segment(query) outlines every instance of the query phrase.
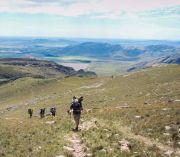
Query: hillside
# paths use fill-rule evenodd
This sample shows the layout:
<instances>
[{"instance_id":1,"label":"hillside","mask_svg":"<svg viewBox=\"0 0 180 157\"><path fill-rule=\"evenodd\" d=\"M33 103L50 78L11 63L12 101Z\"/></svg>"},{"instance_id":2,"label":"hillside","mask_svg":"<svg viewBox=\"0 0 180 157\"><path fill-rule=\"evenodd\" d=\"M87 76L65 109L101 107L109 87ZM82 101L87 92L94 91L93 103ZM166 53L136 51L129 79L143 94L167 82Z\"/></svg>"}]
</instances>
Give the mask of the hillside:
<instances>
[{"instance_id":1,"label":"hillside","mask_svg":"<svg viewBox=\"0 0 180 157\"><path fill-rule=\"evenodd\" d=\"M42 79L25 77L0 86L0 129L0 156L21 156L26 157L30 156L57 157L61 155L68 157L73 155L80 157L84 154L88 156L103 157L130 157L134 156L146 157L150 156L152 157L179 156L179 147L180 108L179 104L180 100L180 69L179 65L164 65L162 66L149 68L139 72L113 77L103 77L94 79L77 77L70 77L63 79ZM66 112L69 107L73 95L84 96L84 100L83 104L84 108L81 124L81 131L74 133L70 130L74 125L71 118ZM41 120L38 116L38 110L42 107L46 107L46 117ZM58 115L54 118L49 115L49 107L56 106ZM28 118L27 111L28 108L33 108L34 114L32 119ZM129 142L130 147L126 152L121 144ZM74 148L78 148L79 152L74 151Z\"/></svg>"},{"instance_id":2,"label":"hillside","mask_svg":"<svg viewBox=\"0 0 180 157\"><path fill-rule=\"evenodd\" d=\"M155 59L151 60L138 63L134 65L128 69L127 68L127 72L137 71L141 69L143 69L154 66L160 66L164 64L180 64L180 53L177 53L173 54L165 56Z\"/></svg>"},{"instance_id":3,"label":"hillside","mask_svg":"<svg viewBox=\"0 0 180 157\"><path fill-rule=\"evenodd\" d=\"M6 81L13 80L24 77L44 78L56 78L60 77L62 78L70 76L81 76L81 77L85 76L92 77L96 77L96 74L93 72L86 72L83 70L79 71L75 71L73 68L60 65L56 63L51 61L41 60L32 59L24 58L3 58L5 59L0 59L0 82L4 82Z\"/></svg>"}]
</instances>

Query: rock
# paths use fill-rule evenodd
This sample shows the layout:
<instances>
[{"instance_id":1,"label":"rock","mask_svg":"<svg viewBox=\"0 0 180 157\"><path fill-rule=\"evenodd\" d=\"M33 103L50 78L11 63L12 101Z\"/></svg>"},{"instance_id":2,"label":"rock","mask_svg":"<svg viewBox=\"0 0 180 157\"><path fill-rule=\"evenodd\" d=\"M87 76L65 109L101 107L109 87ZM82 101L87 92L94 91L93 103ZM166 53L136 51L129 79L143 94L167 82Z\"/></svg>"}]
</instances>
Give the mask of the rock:
<instances>
[{"instance_id":1,"label":"rock","mask_svg":"<svg viewBox=\"0 0 180 157\"><path fill-rule=\"evenodd\" d=\"M148 93L147 92L146 96L150 96L152 94Z\"/></svg>"},{"instance_id":2,"label":"rock","mask_svg":"<svg viewBox=\"0 0 180 157\"><path fill-rule=\"evenodd\" d=\"M174 100L174 102L180 102L180 100Z\"/></svg>"},{"instance_id":3,"label":"rock","mask_svg":"<svg viewBox=\"0 0 180 157\"><path fill-rule=\"evenodd\" d=\"M161 110L166 111L170 110L170 108L164 108Z\"/></svg>"},{"instance_id":4,"label":"rock","mask_svg":"<svg viewBox=\"0 0 180 157\"><path fill-rule=\"evenodd\" d=\"M148 104L147 100L146 102L145 100L144 104Z\"/></svg>"},{"instance_id":5,"label":"rock","mask_svg":"<svg viewBox=\"0 0 180 157\"><path fill-rule=\"evenodd\" d=\"M180 142L178 142L179 147L180 146Z\"/></svg>"},{"instance_id":6,"label":"rock","mask_svg":"<svg viewBox=\"0 0 180 157\"><path fill-rule=\"evenodd\" d=\"M170 134L168 133L163 133L164 136L170 136Z\"/></svg>"},{"instance_id":7,"label":"rock","mask_svg":"<svg viewBox=\"0 0 180 157\"><path fill-rule=\"evenodd\" d=\"M164 154L169 156L172 155L173 151L169 150L164 153Z\"/></svg>"},{"instance_id":8,"label":"rock","mask_svg":"<svg viewBox=\"0 0 180 157\"><path fill-rule=\"evenodd\" d=\"M6 110L9 111L13 109L13 106L9 106L11 107L7 107Z\"/></svg>"},{"instance_id":9,"label":"rock","mask_svg":"<svg viewBox=\"0 0 180 157\"><path fill-rule=\"evenodd\" d=\"M93 154L90 153L86 154L86 157L92 157L92 155Z\"/></svg>"},{"instance_id":10,"label":"rock","mask_svg":"<svg viewBox=\"0 0 180 157\"><path fill-rule=\"evenodd\" d=\"M152 132L154 130L152 129L148 129L149 132Z\"/></svg>"},{"instance_id":11,"label":"rock","mask_svg":"<svg viewBox=\"0 0 180 157\"><path fill-rule=\"evenodd\" d=\"M52 125L50 124L55 124L57 122L53 121L47 121L44 123L48 124Z\"/></svg>"},{"instance_id":12,"label":"rock","mask_svg":"<svg viewBox=\"0 0 180 157\"><path fill-rule=\"evenodd\" d=\"M128 143L128 141L124 139L118 142L120 146L121 151L130 152L130 150L132 147L130 143L129 141Z\"/></svg>"},{"instance_id":13,"label":"rock","mask_svg":"<svg viewBox=\"0 0 180 157\"><path fill-rule=\"evenodd\" d=\"M106 150L105 149L101 149L100 152L102 152L106 153Z\"/></svg>"},{"instance_id":14,"label":"rock","mask_svg":"<svg viewBox=\"0 0 180 157\"><path fill-rule=\"evenodd\" d=\"M170 99L169 98L168 103L172 103L173 101L174 100Z\"/></svg>"},{"instance_id":15,"label":"rock","mask_svg":"<svg viewBox=\"0 0 180 157\"><path fill-rule=\"evenodd\" d=\"M142 117L143 116L138 116L138 115L134 117L137 119L141 119Z\"/></svg>"},{"instance_id":16,"label":"rock","mask_svg":"<svg viewBox=\"0 0 180 157\"><path fill-rule=\"evenodd\" d=\"M172 130L171 129L171 127L169 126L165 126L165 130L168 131Z\"/></svg>"},{"instance_id":17,"label":"rock","mask_svg":"<svg viewBox=\"0 0 180 157\"><path fill-rule=\"evenodd\" d=\"M105 132L109 132L109 130L107 129L103 129Z\"/></svg>"},{"instance_id":18,"label":"rock","mask_svg":"<svg viewBox=\"0 0 180 157\"><path fill-rule=\"evenodd\" d=\"M122 108L129 108L129 106L126 102L125 104L120 107Z\"/></svg>"},{"instance_id":19,"label":"rock","mask_svg":"<svg viewBox=\"0 0 180 157\"><path fill-rule=\"evenodd\" d=\"M175 153L178 155L180 155L180 150L177 150Z\"/></svg>"},{"instance_id":20,"label":"rock","mask_svg":"<svg viewBox=\"0 0 180 157\"><path fill-rule=\"evenodd\" d=\"M63 146L63 149L69 152L74 152L76 150L70 147L64 146Z\"/></svg>"},{"instance_id":21,"label":"rock","mask_svg":"<svg viewBox=\"0 0 180 157\"><path fill-rule=\"evenodd\" d=\"M68 141L70 141L72 143L81 143L81 141L76 139L68 139Z\"/></svg>"}]
</instances>

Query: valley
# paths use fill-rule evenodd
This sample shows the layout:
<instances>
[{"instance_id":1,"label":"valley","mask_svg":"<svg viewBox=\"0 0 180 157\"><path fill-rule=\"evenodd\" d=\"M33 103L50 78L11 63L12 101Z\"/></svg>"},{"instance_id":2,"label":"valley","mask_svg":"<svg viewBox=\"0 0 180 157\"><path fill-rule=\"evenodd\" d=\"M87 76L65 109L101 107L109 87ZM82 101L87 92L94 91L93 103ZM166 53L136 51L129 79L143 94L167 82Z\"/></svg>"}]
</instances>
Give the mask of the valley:
<instances>
[{"instance_id":1,"label":"valley","mask_svg":"<svg viewBox=\"0 0 180 157\"><path fill-rule=\"evenodd\" d=\"M157 64L165 63L170 64L180 64L180 50L179 41L153 40L135 40L95 39L85 39L71 38L67 39L59 38L44 38L22 37L0 37L0 58L31 58L52 61L62 65L69 66L73 66L77 70L83 69L86 70L93 71L98 74L104 76L111 76L112 74L117 75L125 73L128 71L137 71L144 68ZM163 60L170 57L169 61Z\"/></svg>"}]
</instances>

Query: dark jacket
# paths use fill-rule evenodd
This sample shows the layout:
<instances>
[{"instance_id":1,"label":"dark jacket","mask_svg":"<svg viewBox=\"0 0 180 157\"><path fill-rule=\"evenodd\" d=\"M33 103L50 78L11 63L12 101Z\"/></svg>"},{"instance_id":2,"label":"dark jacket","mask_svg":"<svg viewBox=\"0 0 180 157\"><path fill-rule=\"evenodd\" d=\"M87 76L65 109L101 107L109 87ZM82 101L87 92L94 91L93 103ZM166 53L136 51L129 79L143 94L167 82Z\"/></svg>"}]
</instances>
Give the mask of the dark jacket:
<instances>
[{"instance_id":1,"label":"dark jacket","mask_svg":"<svg viewBox=\"0 0 180 157\"><path fill-rule=\"evenodd\" d=\"M81 114L81 111L83 110L82 106L82 103L79 103L79 101L76 101L72 102L72 103L70 107L71 111L73 108L73 114Z\"/></svg>"}]
</instances>

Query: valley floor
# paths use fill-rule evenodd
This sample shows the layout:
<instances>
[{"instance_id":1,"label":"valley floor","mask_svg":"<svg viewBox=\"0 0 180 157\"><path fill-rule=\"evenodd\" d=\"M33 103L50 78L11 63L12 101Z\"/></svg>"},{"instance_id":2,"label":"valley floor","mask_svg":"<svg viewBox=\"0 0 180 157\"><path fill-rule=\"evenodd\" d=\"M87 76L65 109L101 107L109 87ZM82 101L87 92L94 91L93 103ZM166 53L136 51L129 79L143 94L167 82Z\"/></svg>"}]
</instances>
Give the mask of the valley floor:
<instances>
[{"instance_id":1,"label":"valley floor","mask_svg":"<svg viewBox=\"0 0 180 157\"><path fill-rule=\"evenodd\" d=\"M43 79L23 78L0 86L0 157L11 157L58 157L69 156L80 157L86 156L103 157L159 157L170 156L174 157L180 155L180 76L180 66L176 65L171 65L167 66L151 68L143 71L127 75L112 77L104 77L92 79L88 78L83 78L71 77L63 79ZM72 118L67 113L71 100L74 95L79 96L84 96L82 119L79 133L75 133L70 130L74 125ZM46 107L46 118L39 119L38 112L41 107ZM57 111L57 117L52 117L49 113L49 108L56 105ZM34 113L32 118L28 118L27 109L33 107Z\"/></svg>"}]
</instances>

